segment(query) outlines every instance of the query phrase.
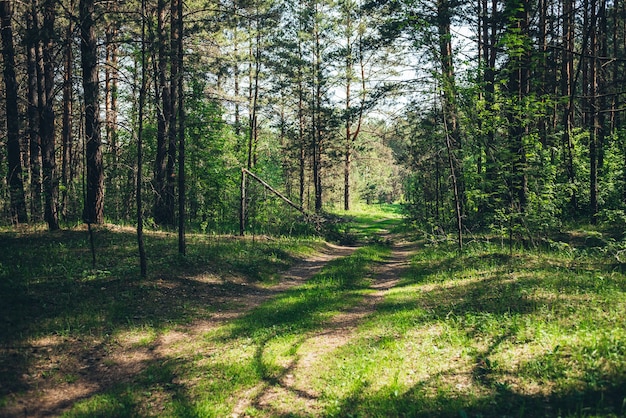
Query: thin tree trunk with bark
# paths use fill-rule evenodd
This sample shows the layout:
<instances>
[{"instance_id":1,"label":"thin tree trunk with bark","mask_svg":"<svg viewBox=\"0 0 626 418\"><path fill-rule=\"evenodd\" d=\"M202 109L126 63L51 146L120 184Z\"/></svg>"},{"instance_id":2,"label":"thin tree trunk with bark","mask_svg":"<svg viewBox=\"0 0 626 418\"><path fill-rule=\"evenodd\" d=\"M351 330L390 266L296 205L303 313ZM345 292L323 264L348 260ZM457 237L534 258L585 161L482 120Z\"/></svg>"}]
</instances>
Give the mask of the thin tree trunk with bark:
<instances>
[{"instance_id":1,"label":"thin tree trunk with bark","mask_svg":"<svg viewBox=\"0 0 626 418\"><path fill-rule=\"evenodd\" d=\"M110 206L114 211L113 215L116 219L120 217L122 200L121 195L121 180L119 177L119 171L120 145L118 142L117 121L118 115L118 106L117 102L118 92L118 77L117 73L118 61L118 47L116 39L118 30L114 23L108 23L105 32L105 67L104 71L105 79L104 97L105 117L105 135L111 157L110 166L107 177L107 189L110 188L112 193L109 193L110 199L114 203Z\"/></svg>"},{"instance_id":2,"label":"thin tree trunk with bark","mask_svg":"<svg viewBox=\"0 0 626 418\"><path fill-rule=\"evenodd\" d=\"M167 168L169 159L168 138L169 126L171 118L171 109L170 90L167 80L168 58L168 39L165 20L166 20L167 4L166 0L159 0L157 14L157 42L158 46L157 57L157 73L156 80L158 83L157 94L159 98L157 108L157 145L154 174L155 201L154 204L154 220L159 225L174 225L173 214L168 206Z\"/></svg>"},{"instance_id":3,"label":"thin tree trunk with bark","mask_svg":"<svg viewBox=\"0 0 626 418\"><path fill-rule=\"evenodd\" d=\"M563 133L562 138L562 146L568 180L570 185L574 185L576 177L575 167L573 159L574 149L573 136L574 120L574 44L575 18L573 0L563 0L563 8L562 12L563 18L563 53L561 71L561 95L566 98L564 110L562 116ZM578 207L577 199L577 195L573 187L573 191L570 200L570 205L573 211Z\"/></svg>"},{"instance_id":4,"label":"thin tree trunk with bark","mask_svg":"<svg viewBox=\"0 0 626 418\"><path fill-rule=\"evenodd\" d=\"M143 211L142 188L143 166L143 122L145 103L145 99L147 91L147 78L146 73L147 69L146 56L146 45L147 41L146 36L146 0L142 0L141 7L141 16L142 20L141 29L142 36L141 57L141 85L139 93L138 118L137 149L137 166L136 189L136 206L137 228L137 236L140 270L140 274L143 279L147 276L147 262L143 234Z\"/></svg>"},{"instance_id":5,"label":"thin tree trunk with bark","mask_svg":"<svg viewBox=\"0 0 626 418\"><path fill-rule=\"evenodd\" d=\"M443 102L443 115L447 149L454 195L459 250L463 248L463 200L461 184L462 169L460 159L458 155L461 149L461 134L458 119L458 112L456 102L456 85L453 61L451 35L450 4L448 0L437 0L437 25L439 45L439 57L441 64L441 78Z\"/></svg>"},{"instance_id":6,"label":"thin tree trunk with bark","mask_svg":"<svg viewBox=\"0 0 626 418\"><path fill-rule=\"evenodd\" d=\"M177 34L173 38L176 54L175 59L178 69L176 80L171 80L177 84L178 93L178 106L177 110L178 116L178 130L177 134L178 144L178 227L178 244L179 254L186 255L186 240L185 233L186 211L185 195L186 191L185 162L185 122L184 99L184 79L183 75L184 61L184 32L183 0L177 0L175 9Z\"/></svg>"},{"instance_id":7,"label":"thin tree trunk with bark","mask_svg":"<svg viewBox=\"0 0 626 418\"><path fill-rule=\"evenodd\" d=\"M36 40L34 22L32 10L27 10L24 15L27 27L26 47L27 79L27 96L28 100L27 111L28 127L30 170L30 203L31 219L36 222L43 219L42 192L42 179L41 144L39 124L39 101L36 47L38 47Z\"/></svg>"},{"instance_id":8,"label":"thin tree trunk with bark","mask_svg":"<svg viewBox=\"0 0 626 418\"><path fill-rule=\"evenodd\" d=\"M99 113L99 85L97 59L97 41L95 33L94 12L94 0L80 0L79 6L80 10L81 38L81 62L83 74L83 89L85 109L86 169L86 196L84 218L87 223L94 223L101 224L104 220L104 180Z\"/></svg>"},{"instance_id":9,"label":"thin tree trunk with bark","mask_svg":"<svg viewBox=\"0 0 626 418\"><path fill-rule=\"evenodd\" d=\"M168 126L168 155L166 169L166 200L165 200L168 219L171 219L171 225L175 225L175 217L176 199L175 195L176 177L176 162L178 131L178 123L179 85L178 80L181 70L178 60L178 45L180 34L177 21L178 11L178 5L181 0L171 0L170 5L170 40L169 53L170 75L169 85L170 89L170 96L169 100L170 108L169 114L170 118Z\"/></svg>"},{"instance_id":10,"label":"thin tree trunk with bark","mask_svg":"<svg viewBox=\"0 0 626 418\"><path fill-rule=\"evenodd\" d=\"M313 30L314 46L313 81L314 87L312 127L312 160L313 178L315 197L315 213L321 212L323 204L322 194L321 165L322 118L322 83L321 60L321 36L317 21L317 16L319 12L319 4L315 0L315 21Z\"/></svg>"},{"instance_id":11,"label":"thin tree trunk with bark","mask_svg":"<svg viewBox=\"0 0 626 418\"><path fill-rule=\"evenodd\" d=\"M38 61L38 73L39 113L40 117L39 124L42 150L43 182L45 201L45 218L50 230L59 230L58 203L59 190L56 165L55 150L56 145L55 134L55 116L53 102L55 85L54 48L54 25L56 12L54 0L46 0L43 7L44 16L40 32L41 36ZM33 17L37 17L37 9L36 2L33 2ZM35 29L39 26L35 21Z\"/></svg>"},{"instance_id":12,"label":"thin tree trunk with bark","mask_svg":"<svg viewBox=\"0 0 626 418\"><path fill-rule=\"evenodd\" d=\"M18 88L15 70L15 52L13 40L12 12L9 0L0 1L0 32L2 40L4 68L4 82L6 90L5 96L6 110L7 140L7 156L8 164L7 181L9 188L10 196L11 218L14 223L24 223L28 222L24 189L20 145L18 101Z\"/></svg>"},{"instance_id":13,"label":"thin tree trunk with bark","mask_svg":"<svg viewBox=\"0 0 626 418\"><path fill-rule=\"evenodd\" d=\"M61 215L64 219L67 218L69 194L69 190L72 180L71 171L73 152L72 130L73 108L73 59L72 40L74 28L72 19L70 16L66 29L64 62L63 85L63 105L62 128L62 156L61 179L63 189L61 194L60 209ZM70 10L73 10L73 1L70 5Z\"/></svg>"}]
</instances>

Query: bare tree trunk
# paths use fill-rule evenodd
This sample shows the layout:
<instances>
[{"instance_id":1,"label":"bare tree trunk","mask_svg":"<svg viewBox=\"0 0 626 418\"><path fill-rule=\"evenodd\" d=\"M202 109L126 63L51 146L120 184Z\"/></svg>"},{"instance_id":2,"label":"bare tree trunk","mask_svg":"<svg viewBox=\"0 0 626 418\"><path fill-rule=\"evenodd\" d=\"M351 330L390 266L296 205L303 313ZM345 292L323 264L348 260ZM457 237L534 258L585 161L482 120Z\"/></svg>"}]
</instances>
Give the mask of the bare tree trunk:
<instances>
[{"instance_id":1,"label":"bare tree trunk","mask_svg":"<svg viewBox=\"0 0 626 418\"><path fill-rule=\"evenodd\" d=\"M463 211L461 181L462 170L460 159L458 155L461 149L461 134L458 121L458 112L456 102L456 84L453 63L453 57L451 37L450 4L448 0L438 0L437 5L438 17L437 21L439 41L439 57L441 64L443 107L443 115L446 134L446 146L450 168L454 195L459 249L463 248L463 240L462 236L463 230Z\"/></svg>"},{"instance_id":2,"label":"bare tree trunk","mask_svg":"<svg viewBox=\"0 0 626 418\"><path fill-rule=\"evenodd\" d=\"M575 21L573 0L563 0L563 52L561 72L561 95L567 99L562 117L563 132L562 141L562 145L568 179L570 185L574 185L576 175L573 158L574 146L572 138L574 123L574 60L573 56L574 48L574 39ZM576 192L573 190L571 198L571 209L575 211L578 205Z\"/></svg>"},{"instance_id":3,"label":"bare tree trunk","mask_svg":"<svg viewBox=\"0 0 626 418\"><path fill-rule=\"evenodd\" d=\"M73 155L72 151L73 145L72 136L73 86L73 54L72 50L73 24L73 19L69 18L66 30L64 65L65 67L63 75L63 105L62 128L62 157L61 180L63 187L61 195L60 210L62 218L67 218L69 191L70 185L72 181L71 174L72 159ZM70 12L73 11L73 2L70 3Z\"/></svg>"},{"instance_id":4,"label":"bare tree trunk","mask_svg":"<svg viewBox=\"0 0 626 418\"><path fill-rule=\"evenodd\" d=\"M108 23L105 32L105 89L104 93L105 111L105 133L111 156L110 169L108 170L107 183L107 187L113 192L108 194L113 203L110 207L114 210L113 217L117 219L121 214L121 180L119 177L119 163L120 151L118 142L117 125L117 117L118 77L117 73L118 61L118 48L116 40L118 30L114 23Z\"/></svg>"},{"instance_id":5,"label":"bare tree trunk","mask_svg":"<svg viewBox=\"0 0 626 418\"><path fill-rule=\"evenodd\" d=\"M8 165L7 182L9 186L11 209L11 218L14 223L23 223L28 222L22 173L18 108L18 88L15 71L15 53L13 40L12 19L12 11L8 0L0 1L0 31L2 40L4 68L4 81L6 92L7 157Z\"/></svg>"},{"instance_id":6,"label":"bare tree trunk","mask_svg":"<svg viewBox=\"0 0 626 418\"><path fill-rule=\"evenodd\" d=\"M496 47L497 39L497 26L496 17L498 4L498 0L492 0L490 5L489 0L480 0L481 17L482 41L481 55L484 68L482 80L484 84L484 89L485 111L487 118L492 118L495 112L495 68L498 48ZM490 198L481 200L479 210L479 212L486 213L494 209L493 202L497 200L498 194L496 184L498 180L498 168L496 154L495 134L496 132L495 124L490 121L484 125L484 151L485 155L484 172L484 179L483 192Z\"/></svg>"},{"instance_id":7,"label":"bare tree trunk","mask_svg":"<svg viewBox=\"0 0 626 418\"><path fill-rule=\"evenodd\" d=\"M313 67L314 89L314 105L312 121L312 158L313 178L315 197L315 213L321 212L323 204L322 194L321 165L322 118L322 93L321 52L321 45L320 32L317 21L316 16L313 30L314 46L314 60ZM319 6L317 0L315 3L315 17L319 12Z\"/></svg>"},{"instance_id":8,"label":"bare tree trunk","mask_svg":"<svg viewBox=\"0 0 626 418\"><path fill-rule=\"evenodd\" d=\"M81 61L83 73L83 88L85 108L86 167L87 175L86 181L87 185L84 218L87 223L102 223L104 219L104 179L100 132L98 71L97 60L97 42L94 23L94 0L80 0L81 46Z\"/></svg>"},{"instance_id":9,"label":"bare tree trunk","mask_svg":"<svg viewBox=\"0 0 626 418\"><path fill-rule=\"evenodd\" d=\"M173 214L168 206L168 186L167 171L169 157L168 138L169 126L171 119L171 109L170 90L167 80L168 56L168 39L165 22L167 9L167 4L166 0L159 0L157 14L157 40L158 48L157 67L158 73L156 77L158 81L158 95L160 99L157 108L157 149L155 162L154 179L155 196L154 209L154 219L157 224L162 225L174 225Z\"/></svg>"},{"instance_id":10,"label":"bare tree trunk","mask_svg":"<svg viewBox=\"0 0 626 418\"><path fill-rule=\"evenodd\" d=\"M298 133L299 155L299 199L301 208L304 208L305 196L305 181L306 159L305 132L304 100L304 86L302 62L302 54L303 56L301 40L298 38L298 55L299 59L298 68Z\"/></svg>"},{"instance_id":11,"label":"bare tree trunk","mask_svg":"<svg viewBox=\"0 0 626 418\"><path fill-rule=\"evenodd\" d=\"M608 68L606 66L608 59L608 51L606 5L606 0L599 0L597 21L598 31L596 42L596 48L595 58L597 94L594 127L596 133L597 174L595 187L597 191L599 187L599 183L604 171L604 144L607 136L606 113L604 113L608 110L607 101L608 96L607 79ZM600 208L598 195L596 191L595 201L592 209L593 222L595 222Z\"/></svg>"},{"instance_id":12,"label":"bare tree trunk","mask_svg":"<svg viewBox=\"0 0 626 418\"><path fill-rule=\"evenodd\" d=\"M166 204L167 216L170 221L169 225L175 225L175 214L176 200L175 196L176 174L176 162L178 131L178 111L179 89L178 79L181 69L177 57L178 44L180 35L177 23L177 16L178 2L183 0L170 0L170 45L169 50L170 78L169 82L170 92L169 102L170 106L169 114L170 118L168 126L168 155L166 169Z\"/></svg>"},{"instance_id":13,"label":"bare tree trunk","mask_svg":"<svg viewBox=\"0 0 626 418\"><path fill-rule=\"evenodd\" d=\"M177 133L178 145L178 219L178 244L179 254L186 255L185 223L186 221L186 212L185 195L186 191L185 174L185 123L184 100L184 82L183 71L184 57L183 32L184 28L183 15L183 0L174 0L172 3L172 14L176 16L175 20L171 25L176 29L173 33L172 40L173 60L176 64L177 70L176 74L172 78L172 85L176 84L177 88L177 94L172 94L172 99L177 98L177 111L178 129Z\"/></svg>"},{"instance_id":14,"label":"bare tree trunk","mask_svg":"<svg viewBox=\"0 0 626 418\"><path fill-rule=\"evenodd\" d=\"M241 134L241 120L239 99L240 93L240 79L239 56L239 47L238 30L239 22L238 13L239 15L237 0L233 0L233 14L235 21L233 31L233 51L234 61L233 68L235 113L234 115L235 119L235 134L238 139Z\"/></svg>"},{"instance_id":15,"label":"bare tree trunk","mask_svg":"<svg viewBox=\"0 0 626 418\"><path fill-rule=\"evenodd\" d=\"M351 11L346 4L347 10L344 11L346 15L345 31L346 35L346 54L345 71L346 81L345 92L346 96L345 109L345 136L344 165L344 210L347 211L350 209L350 175L352 156L352 147L353 137L351 129L352 128L351 105L351 89L353 78L353 62L352 41L351 37L352 33L352 26Z\"/></svg>"}]
</instances>

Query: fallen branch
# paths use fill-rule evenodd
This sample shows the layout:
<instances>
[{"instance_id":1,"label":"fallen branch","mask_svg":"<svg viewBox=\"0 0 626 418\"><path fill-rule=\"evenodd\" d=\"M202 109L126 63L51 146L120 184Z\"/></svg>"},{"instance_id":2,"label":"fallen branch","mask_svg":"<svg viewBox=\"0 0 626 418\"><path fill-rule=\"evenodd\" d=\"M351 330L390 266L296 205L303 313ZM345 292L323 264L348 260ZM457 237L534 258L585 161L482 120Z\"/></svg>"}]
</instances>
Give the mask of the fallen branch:
<instances>
[{"instance_id":1,"label":"fallen branch","mask_svg":"<svg viewBox=\"0 0 626 418\"><path fill-rule=\"evenodd\" d=\"M297 210L305 215L309 215L302 207L294 203L259 177L245 168L241 168L243 172L249 175L256 180L266 188L272 192L288 204Z\"/></svg>"}]
</instances>

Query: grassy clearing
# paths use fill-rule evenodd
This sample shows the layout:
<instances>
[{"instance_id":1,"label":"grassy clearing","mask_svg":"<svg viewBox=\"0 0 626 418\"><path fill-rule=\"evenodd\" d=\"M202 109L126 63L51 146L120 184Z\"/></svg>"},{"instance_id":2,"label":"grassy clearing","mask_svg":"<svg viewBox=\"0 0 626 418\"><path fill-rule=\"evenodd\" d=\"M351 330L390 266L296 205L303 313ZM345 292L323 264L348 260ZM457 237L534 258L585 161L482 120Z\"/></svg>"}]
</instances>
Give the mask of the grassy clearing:
<instances>
[{"instance_id":1,"label":"grassy clearing","mask_svg":"<svg viewBox=\"0 0 626 418\"><path fill-rule=\"evenodd\" d=\"M147 346L159 335L198 318L206 318L216 311L236 304L234 300L220 299L220 295L245 294L249 284L270 285L279 273L295 261L310 254L322 245L321 240L300 238L244 239L188 234L188 255L183 259L178 256L175 234L149 233L146 238L150 278L139 281L134 230L109 227L97 231L95 235L97 250L97 269L92 269L87 232L80 230L68 230L53 232L0 232L0 294L3 298L0 306L0 405L6 403L5 396L27 389L38 376L29 376L30 370L42 363L53 354L79 351L95 345L105 347L122 336L137 340L136 344ZM65 375L61 367L50 367L46 377L64 381L75 377Z\"/></svg>"},{"instance_id":2,"label":"grassy clearing","mask_svg":"<svg viewBox=\"0 0 626 418\"><path fill-rule=\"evenodd\" d=\"M342 243L348 244L363 243L382 243L381 236L390 233L394 233L401 232L403 228L403 217L401 205L397 204L379 204L381 205L359 206L347 213L341 210L337 210L333 212L336 216L342 217L345 221L336 226L335 236L331 233L331 237Z\"/></svg>"}]
</instances>

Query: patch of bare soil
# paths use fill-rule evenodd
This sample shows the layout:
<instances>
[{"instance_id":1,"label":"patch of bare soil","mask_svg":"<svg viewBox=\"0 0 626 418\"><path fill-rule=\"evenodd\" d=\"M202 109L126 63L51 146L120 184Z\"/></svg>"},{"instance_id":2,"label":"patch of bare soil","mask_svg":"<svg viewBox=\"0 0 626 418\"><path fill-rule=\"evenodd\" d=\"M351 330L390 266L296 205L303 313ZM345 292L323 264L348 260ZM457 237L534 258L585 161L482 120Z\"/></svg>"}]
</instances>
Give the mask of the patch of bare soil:
<instances>
[{"instance_id":1,"label":"patch of bare soil","mask_svg":"<svg viewBox=\"0 0 626 418\"><path fill-rule=\"evenodd\" d=\"M350 255L356 248L327 244L325 249L305 261L298 263L283 274L278 284L268 287L244 283L225 286L204 287L204 294L198 294L195 289L191 297L200 298L205 305L223 307L210 317L159 335L154 341L142 341L143 336L131 333L106 340L73 338L54 336L38 339L23 347L0 348L0 369L11 368L25 370L16 383L0 390L11 393L6 406L0 406L0 417L14 418L21 417L47 417L60 415L78 401L103 392L117 384L131 381L150 364L157 364L179 352L178 343L190 341L195 337L243 315L250 310L289 288L303 283L314 275L328 262L336 258ZM153 414L157 411L145 411Z\"/></svg>"},{"instance_id":2,"label":"patch of bare soil","mask_svg":"<svg viewBox=\"0 0 626 418\"><path fill-rule=\"evenodd\" d=\"M274 416L287 416L294 413L300 413L313 416L319 412L318 399L320 395L310 387L308 377L325 366L321 363L326 355L348 343L354 338L358 327L366 317L374 313L388 291L397 284L410 264L410 255L416 251L415 244L404 241L399 241L392 244L392 251L389 258L375 267L371 277L372 281L371 288L375 292L369 293L360 304L333 317L324 331L309 335L300 346L292 364L287 365L287 370L278 382L267 383L261 388L257 388L255 396L247 399L241 399L234 409L233 418L245 416L245 409L253 405L257 409L270 412ZM387 236L392 243L393 239Z\"/></svg>"}]
</instances>

